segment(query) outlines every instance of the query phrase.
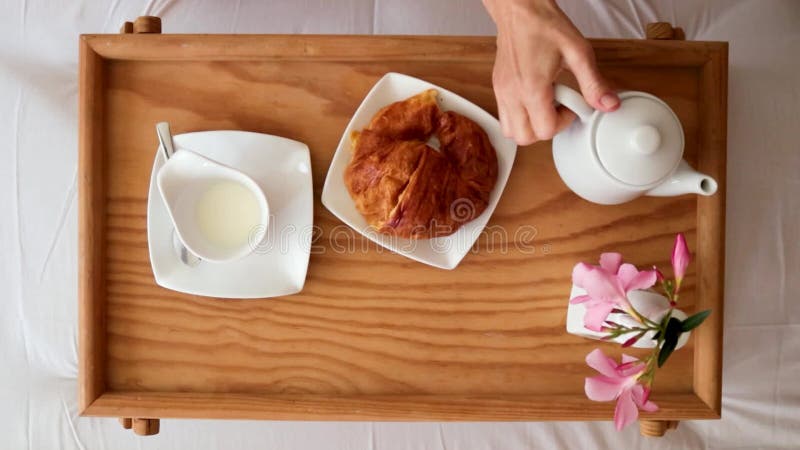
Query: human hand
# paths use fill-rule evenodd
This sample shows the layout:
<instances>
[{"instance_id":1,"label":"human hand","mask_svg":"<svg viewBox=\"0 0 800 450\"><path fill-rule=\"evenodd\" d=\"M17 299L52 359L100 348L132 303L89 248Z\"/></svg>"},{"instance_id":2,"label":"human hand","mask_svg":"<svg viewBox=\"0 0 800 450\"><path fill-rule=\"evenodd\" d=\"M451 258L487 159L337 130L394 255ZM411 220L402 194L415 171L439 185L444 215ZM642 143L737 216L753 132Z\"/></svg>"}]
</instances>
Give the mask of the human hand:
<instances>
[{"instance_id":1,"label":"human hand","mask_svg":"<svg viewBox=\"0 0 800 450\"><path fill-rule=\"evenodd\" d=\"M540 140L550 139L574 120L575 115L565 107L554 105L554 83L562 68L568 68L575 76L585 99L590 106L605 112L613 111L619 107L619 98L599 72L592 47L556 4L554 0L483 0L485 7L498 27L497 51L492 80L497 101L499 117L503 133L521 145L528 145Z\"/></svg>"}]
</instances>

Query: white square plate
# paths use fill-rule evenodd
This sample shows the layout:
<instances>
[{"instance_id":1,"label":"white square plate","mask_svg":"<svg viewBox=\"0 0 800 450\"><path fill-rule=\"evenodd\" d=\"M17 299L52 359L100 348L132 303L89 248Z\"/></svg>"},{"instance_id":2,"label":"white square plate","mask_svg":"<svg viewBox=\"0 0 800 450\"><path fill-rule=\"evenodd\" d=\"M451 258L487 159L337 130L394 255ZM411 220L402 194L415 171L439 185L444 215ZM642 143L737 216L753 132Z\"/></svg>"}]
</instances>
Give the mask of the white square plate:
<instances>
[{"instance_id":1,"label":"white square plate","mask_svg":"<svg viewBox=\"0 0 800 450\"><path fill-rule=\"evenodd\" d=\"M151 176L148 206L148 241L151 263L157 284L166 288L191 294L227 298L261 298L294 294L302 290L308 265L313 221L313 193L309 149L304 143L270 135L239 131L208 131L182 134L173 137L177 151L183 148L192 150L206 157L245 173L258 183L266 195L270 208L270 219L265 239L252 253L239 260L222 263L201 262L195 267L189 267L180 261L172 245L173 226L155 182L158 171L165 162L163 150L157 149Z\"/></svg>"},{"instance_id":2,"label":"white square plate","mask_svg":"<svg viewBox=\"0 0 800 450\"><path fill-rule=\"evenodd\" d=\"M387 73L372 88L355 113L343 134L327 174L321 198L323 205L350 227L383 247L417 261L444 269L454 269L473 245L493 213L505 186L516 154L517 144L503 136L498 120L477 105L452 92L425 81L398 73ZM351 159L351 148L350 135L352 131L363 129L381 108L391 103L405 99L431 88L438 90L438 101L441 108L459 113L478 123L486 132L496 151L498 162L498 177L485 211L478 217L464 225L450 236L431 239L411 240L398 238L378 233L370 227L357 209L344 183L344 172Z\"/></svg>"}]
</instances>

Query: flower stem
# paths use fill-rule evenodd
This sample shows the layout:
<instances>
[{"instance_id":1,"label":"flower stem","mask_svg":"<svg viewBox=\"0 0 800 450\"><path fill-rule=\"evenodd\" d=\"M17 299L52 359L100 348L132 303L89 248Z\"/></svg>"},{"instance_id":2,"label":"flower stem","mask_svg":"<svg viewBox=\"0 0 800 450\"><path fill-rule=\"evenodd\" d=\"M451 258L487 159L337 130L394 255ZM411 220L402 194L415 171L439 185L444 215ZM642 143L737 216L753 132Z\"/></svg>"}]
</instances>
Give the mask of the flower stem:
<instances>
[{"instance_id":1,"label":"flower stem","mask_svg":"<svg viewBox=\"0 0 800 450\"><path fill-rule=\"evenodd\" d=\"M641 323L645 325L649 325L651 328L648 329L660 329L660 324L649 319L640 313L631 305L628 313Z\"/></svg>"}]
</instances>

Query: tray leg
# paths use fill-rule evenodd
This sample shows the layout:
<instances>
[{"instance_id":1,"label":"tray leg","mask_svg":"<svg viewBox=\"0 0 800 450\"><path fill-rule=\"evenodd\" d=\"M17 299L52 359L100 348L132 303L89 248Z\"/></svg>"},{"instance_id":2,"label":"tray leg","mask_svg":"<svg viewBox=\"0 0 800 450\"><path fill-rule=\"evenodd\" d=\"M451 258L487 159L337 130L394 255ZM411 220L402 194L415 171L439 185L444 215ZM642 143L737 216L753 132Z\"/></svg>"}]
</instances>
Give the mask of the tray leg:
<instances>
[{"instance_id":1,"label":"tray leg","mask_svg":"<svg viewBox=\"0 0 800 450\"><path fill-rule=\"evenodd\" d=\"M676 420L639 420L640 432L643 436L652 437L661 437L669 430L675 430L680 422Z\"/></svg>"},{"instance_id":2,"label":"tray leg","mask_svg":"<svg viewBox=\"0 0 800 450\"><path fill-rule=\"evenodd\" d=\"M156 16L140 16L134 21L133 28L133 33L161 33L161 19Z\"/></svg>"},{"instance_id":3,"label":"tray leg","mask_svg":"<svg viewBox=\"0 0 800 450\"><path fill-rule=\"evenodd\" d=\"M134 433L141 436L145 436L158 434L160 427L160 419L146 418L132 418L132 425Z\"/></svg>"},{"instance_id":4,"label":"tray leg","mask_svg":"<svg viewBox=\"0 0 800 450\"><path fill-rule=\"evenodd\" d=\"M131 429L132 427L132 419L130 418L126 418L122 417L118 419L121 426L125 429Z\"/></svg>"},{"instance_id":5,"label":"tray leg","mask_svg":"<svg viewBox=\"0 0 800 450\"><path fill-rule=\"evenodd\" d=\"M681 27L677 27L673 28L669 22L654 22L646 25L646 39L661 40L685 40L685 34Z\"/></svg>"},{"instance_id":6,"label":"tray leg","mask_svg":"<svg viewBox=\"0 0 800 450\"><path fill-rule=\"evenodd\" d=\"M160 17L154 16L140 16L133 22L125 22L120 29L120 34L130 34L132 33L139 34L143 33L148 34L161 34L161 21Z\"/></svg>"}]
</instances>

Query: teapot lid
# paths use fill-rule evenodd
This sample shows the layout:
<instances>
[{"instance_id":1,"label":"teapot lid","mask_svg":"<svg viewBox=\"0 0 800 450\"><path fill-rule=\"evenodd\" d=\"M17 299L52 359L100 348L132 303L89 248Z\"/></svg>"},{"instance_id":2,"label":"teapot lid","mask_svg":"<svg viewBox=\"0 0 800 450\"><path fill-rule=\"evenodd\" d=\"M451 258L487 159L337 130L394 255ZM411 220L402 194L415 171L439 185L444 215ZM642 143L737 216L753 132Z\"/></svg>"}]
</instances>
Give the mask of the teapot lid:
<instances>
[{"instance_id":1,"label":"teapot lid","mask_svg":"<svg viewBox=\"0 0 800 450\"><path fill-rule=\"evenodd\" d=\"M683 155L684 139L682 127L678 118L668 105L658 98L646 93L629 91L620 94L621 103L619 108L613 112L600 114L595 124L595 149L600 162L610 175L627 184L639 186L651 184L663 179L677 167Z\"/></svg>"}]
</instances>

